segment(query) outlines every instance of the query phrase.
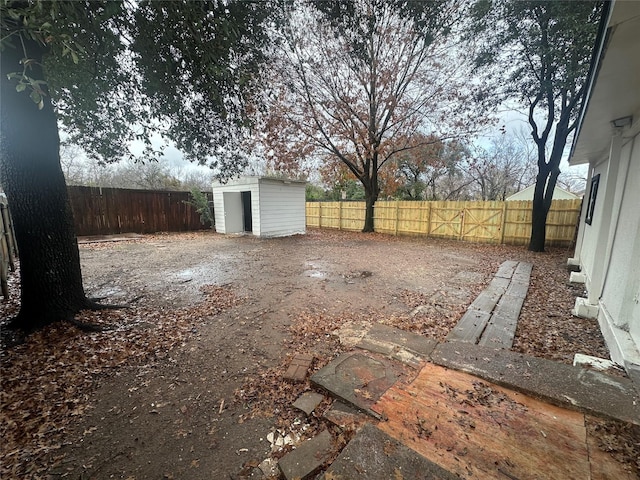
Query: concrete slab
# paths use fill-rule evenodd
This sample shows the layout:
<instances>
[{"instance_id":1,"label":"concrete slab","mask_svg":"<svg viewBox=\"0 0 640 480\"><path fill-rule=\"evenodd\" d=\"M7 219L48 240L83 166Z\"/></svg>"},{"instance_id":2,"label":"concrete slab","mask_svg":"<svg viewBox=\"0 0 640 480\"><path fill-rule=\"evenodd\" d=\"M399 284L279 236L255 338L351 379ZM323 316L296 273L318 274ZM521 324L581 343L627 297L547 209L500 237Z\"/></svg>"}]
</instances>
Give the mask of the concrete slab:
<instances>
[{"instance_id":1,"label":"concrete slab","mask_svg":"<svg viewBox=\"0 0 640 480\"><path fill-rule=\"evenodd\" d=\"M372 352L381 354L387 356L391 356L394 350L395 346L394 344L383 341L376 340L365 336L361 341L356 344L356 347L365 350Z\"/></svg>"},{"instance_id":2,"label":"concrete slab","mask_svg":"<svg viewBox=\"0 0 640 480\"><path fill-rule=\"evenodd\" d=\"M344 480L361 478L371 480L408 479L428 479L451 480L459 478L410 449L369 423L363 427L323 475L318 478L322 480Z\"/></svg>"},{"instance_id":3,"label":"concrete slab","mask_svg":"<svg viewBox=\"0 0 640 480\"><path fill-rule=\"evenodd\" d=\"M371 417L357 409L338 400L336 400L330 408L323 415L326 419L338 427L343 430L355 430L365 423L370 421Z\"/></svg>"},{"instance_id":4,"label":"concrete slab","mask_svg":"<svg viewBox=\"0 0 640 480\"><path fill-rule=\"evenodd\" d=\"M414 333L401 330L396 328L381 324L374 324L357 347L387 355L391 355L395 347L409 350L413 353L427 358L438 343L434 340Z\"/></svg>"},{"instance_id":5,"label":"concrete slab","mask_svg":"<svg viewBox=\"0 0 640 480\"><path fill-rule=\"evenodd\" d=\"M611 370L624 371L623 367L609 359L606 359L578 353L577 352L574 356L573 366L575 366L591 368L598 371L606 372L607 370Z\"/></svg>"},{"instance_id":6,"label":"concrete slab","mask_svg":"<svg viewBox=\"0 0 640 480\"><path fill-rule=\"evenodd\" d=\"M436 364L469 373L497 384L516 390L557 405L591 413L600 417L611 418L640 425L640 394L631 380L564 364L500 349L460 342L449 342L438 345L430 357Z\"/></svg>"},{"instance_id":7,"label":"concrete slab","mask_svg":"<svg viewBox=\"0 0 640 480\"><path fill-rule=\"evenodd\" d=\"M304 412L307 416L311 414L324 398L324 396L316 392L304 392L293 404L294 407Z\"/></svg>"},{"instance_id":8,"label":"concrete slab","mask_svg":"<svg viewBox=\"0 0 640 480\"><path fill-rule=\"evenodd\" d=\"M315 437L302 443L294 450L288 453L278 461L278 465L282 473L286 480L304 480L310 478L331 458L332 448L332 437L330 433L325 430Z\"/></svg>"},{"instance_id":9,"label":"concrete slab","mask_svg":"<svg viewBox=\"0 0 640 480\"><path fill-rule=\"evenodd\" d=\"M332 395L379 419L378 414L371 410L371 406L381 397L383 393L397 381L404 372L405 367L401 364L390 359L363 352L350 352L342 355L311 376L311 382L327 391Z\"/></svg>"}]
</instances>

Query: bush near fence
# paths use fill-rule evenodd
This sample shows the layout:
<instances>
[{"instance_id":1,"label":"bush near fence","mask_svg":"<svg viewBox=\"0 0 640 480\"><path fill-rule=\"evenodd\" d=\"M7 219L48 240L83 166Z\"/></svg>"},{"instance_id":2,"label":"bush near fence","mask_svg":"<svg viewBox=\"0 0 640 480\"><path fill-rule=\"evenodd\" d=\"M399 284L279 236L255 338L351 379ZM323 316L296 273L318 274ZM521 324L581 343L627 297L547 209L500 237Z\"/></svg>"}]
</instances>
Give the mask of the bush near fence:
<instances>
[{"instance_id":1,"label":"bush near fence","mask_svg":"<svg viewBox=\"0 0 640 480\"><path fill-rule=\"evenodd\" d=\"M75 232L78 236L135 233L178 232L199 230L210 228L210 225L202 225L195 207L187 203L191 198L189 192L139 190L77 186L69 186L68 190L75 223ZM213 195L209 192L204 192L210 201Z\"/></svg>"},{"instance_id":2,"label":"bush near fence","mask_svg":"<svg viewBox=\"0 0 640 480\"><path fill-rule=\"evenodd\" d=\"M532 201L496 201L478 202L444 201L377 201L374 210L374 230L378 232L399 235L412 235L461 240L480 243L523 245L528 244L531 232ZM306 202L306 226L358 231L364 227L365 202ZM553 200L547 220L546 245L551 246L568 246L573 243L580 213L581 200Z\"/></svg>"}]
</instances>

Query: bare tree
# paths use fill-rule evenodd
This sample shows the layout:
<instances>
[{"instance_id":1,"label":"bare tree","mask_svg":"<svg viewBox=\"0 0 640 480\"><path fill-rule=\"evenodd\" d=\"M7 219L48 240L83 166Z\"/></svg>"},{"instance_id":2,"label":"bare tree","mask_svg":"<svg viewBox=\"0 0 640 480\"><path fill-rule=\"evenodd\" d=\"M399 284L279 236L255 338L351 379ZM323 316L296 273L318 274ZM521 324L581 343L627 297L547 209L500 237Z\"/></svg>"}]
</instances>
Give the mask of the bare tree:
<instances>
[{"instance_id":1,"label":"bare tree","mask_svg":"<svg viewBox=\"0 0 640 480\"><path fill-rule=\"evenodd\" d=\"M363 185L366 201L366 215L363 231L373 231L373 207L380 193L379 172L399 153L456 135L485 118L472 111L479 90L463 85L463 62L452 60L452 55L460 53L443 41L457 14L453 2L387 2L372 0L358 0L348 2L326 1L316 3L317 10L302 3L290 16L290 27L283 39L274 70L273 104L266 123L272 129L268 137L277 140L270 143L266 150L276 152L279 163L296 163L310 155L325 161L338 160ZM421 145L411 141L418 132L432 132Z\"/></svg>"},{"instance_id":2,"label":"bare tree","mask_svg":"<svg viewBox=\"0 0 640 480\"><path fill-rule=\"evenodd\" d=\"M503 200L508 196L535 182L536 166L534 153L520 137L504 134L492 139L488 148L476 147L475 154L469 162L467 169L468 175L473 181L476 191L475 196L482 200Z\"/></svg>"}]
</instances>

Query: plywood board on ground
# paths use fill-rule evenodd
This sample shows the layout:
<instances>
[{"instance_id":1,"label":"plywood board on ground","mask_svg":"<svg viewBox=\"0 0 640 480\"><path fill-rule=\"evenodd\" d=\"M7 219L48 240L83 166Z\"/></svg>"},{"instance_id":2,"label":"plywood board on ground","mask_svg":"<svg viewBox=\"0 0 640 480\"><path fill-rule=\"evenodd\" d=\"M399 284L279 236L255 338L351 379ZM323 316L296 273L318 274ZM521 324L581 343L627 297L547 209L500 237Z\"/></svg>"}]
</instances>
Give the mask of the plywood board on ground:
<instances>
[{"instance_id":1,"label":"plywood board on ground","mask_svg":"<svg viewBox=\"0 0 640 480\"><path fill-rule=\"evenodd\" d=\"M379 428L432 461L465 478L483 479L506 478L519 479L591 478L584 414L553 406L484 381L467 374L428 364L410 385L391 387L372 408L388 420L379 424ZM607 459L599 458L600 463Z\"/></svg>"}]
</instances>

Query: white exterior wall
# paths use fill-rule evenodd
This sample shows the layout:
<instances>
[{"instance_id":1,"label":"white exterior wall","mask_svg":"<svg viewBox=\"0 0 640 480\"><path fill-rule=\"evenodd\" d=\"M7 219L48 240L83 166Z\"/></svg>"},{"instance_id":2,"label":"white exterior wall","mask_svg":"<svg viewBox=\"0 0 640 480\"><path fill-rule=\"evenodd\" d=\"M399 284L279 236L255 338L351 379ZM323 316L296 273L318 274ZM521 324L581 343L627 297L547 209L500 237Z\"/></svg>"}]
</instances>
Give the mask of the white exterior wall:
<instances>
[{"instance_id":1,"label":"white exterior wall","mask_svg":"<svg viewBox=\"0 0 640 480\"><path fill-rule=\"evenodd\" d=\"M630 319L622 317L623 298L629 283L636 283L640 277L640 257L634 255L634 239L636 238L640 222L640 168L640 136L636 136L634 141L630 141L623 147L616 191L619 201L614 203L613 221L617 215L617 222L615 226L611 256L605 279L605 285L601 301L606 305L608 310L619 326L623 326ZM636 268L627 268L635 261ZM640 336L636 340L640 345ZM634 158L630 158L633 151ZM614 214L619 210L619 215Z\"/></svg>"},{"instance_id":2,"label":"white exterior wall","mask_svg":"<svg viewBox=\"0 0 640 480\"><path fill-rule=\"evenodd\" d=\"M588 289L591 283L591 276L596 258L596 249L598 237L597 233L602 226L605 216L603 210L603 201L607 177L607 171L608 159L603 159L596 167L592 168L591 179L600 173L600 177L597 198L594 210L592 224L590 225L583 223L584 232L581 249L579 255L582 272L586 274L587 279L586 284ZM591 186L589 183L586 187L583 209L587 210Z\"/></svg>"},{"instance_id":3,"label":"white exterior wall","mask_svg":"<svg viewBox=\"0 0 640 480\"><path fill-rule=\"evenodd\" d=\"M582 273L571 275L577 281L586 280L587 297L577 299L573 312L598 321L613 360L623 365L632 379L640 383L640 55L640 2L614 0L605 4L605 16L599 32L595 55L596 62L592 67L588 83L587 100L583 105L569 164L590 164L590 175L601 174L592 225L585 225L583 215L574 258L569 261L571 265L580 264ZM585 195L585 203L589 202L588 191Z\"/></svg>"},{"instance_id":4,"label":"white exterior wall","mask_svg":"<svg viewBox=\"0 0 640 480\"><path fill-rule=\"evenodd\" d=\"M613 359L630 367L632 363L640 367L640 187L640 134L636 136L624 145L621 152L618 178L616 185L616 195L611 213L612 247L604 273L604 286L601 298L598 319L606 339Z\"/></svg>"},{"instance_id":5,"label":"white exterior wall","mask_svg":"<svg viewBox=\"0 0 640 480\"><path fill-rule=\"evenodd\" d=\"M640 187L640 134L623 139L619 155L615 155L616 149L612 148L612 156L592 167L593 176L601 174L599 184L592 225L581 224L584 233L580 250L575 253L579 257L582 270L586 277L589 303L598 306L597 319L613 360L625 366L629 373L640 378ZM608 180L607 174L613 171L616 175L615 179ZM590 184L584 196L587 203L590 192Z\"/></svg>"},{"instance_id":6,"label":"white exterior wall","mask_svg":"<svg viewBox=\"0 0 640 480\"><path fill-rule=\"evenodd\" d=\"M214 184L212 188L213 193L215 228L216 232L221 233L239 233L236 231L231 231L227 232L227 228L226 216L232 212L226 212L223 192L234 192L238 193L246 191L251 191L252 229L253 235L260 236L261 232L260 212L259 203L259 179L256 177L247 177L231 181L226 184Z\"/></svg>"},{"instance_id":7,"label":"white exterior wall","mask_svg":"<svg viewBox=\"0 0 640 480\"><path fill-rule=\"evenodd\" d=\"M305 183L301 182L286 183L279 180L261 179L260 188L260 202L261 236L268 237L286 236L296 234L304 234L306 230L305 191Z\"/></svg>"}]
</instances>

